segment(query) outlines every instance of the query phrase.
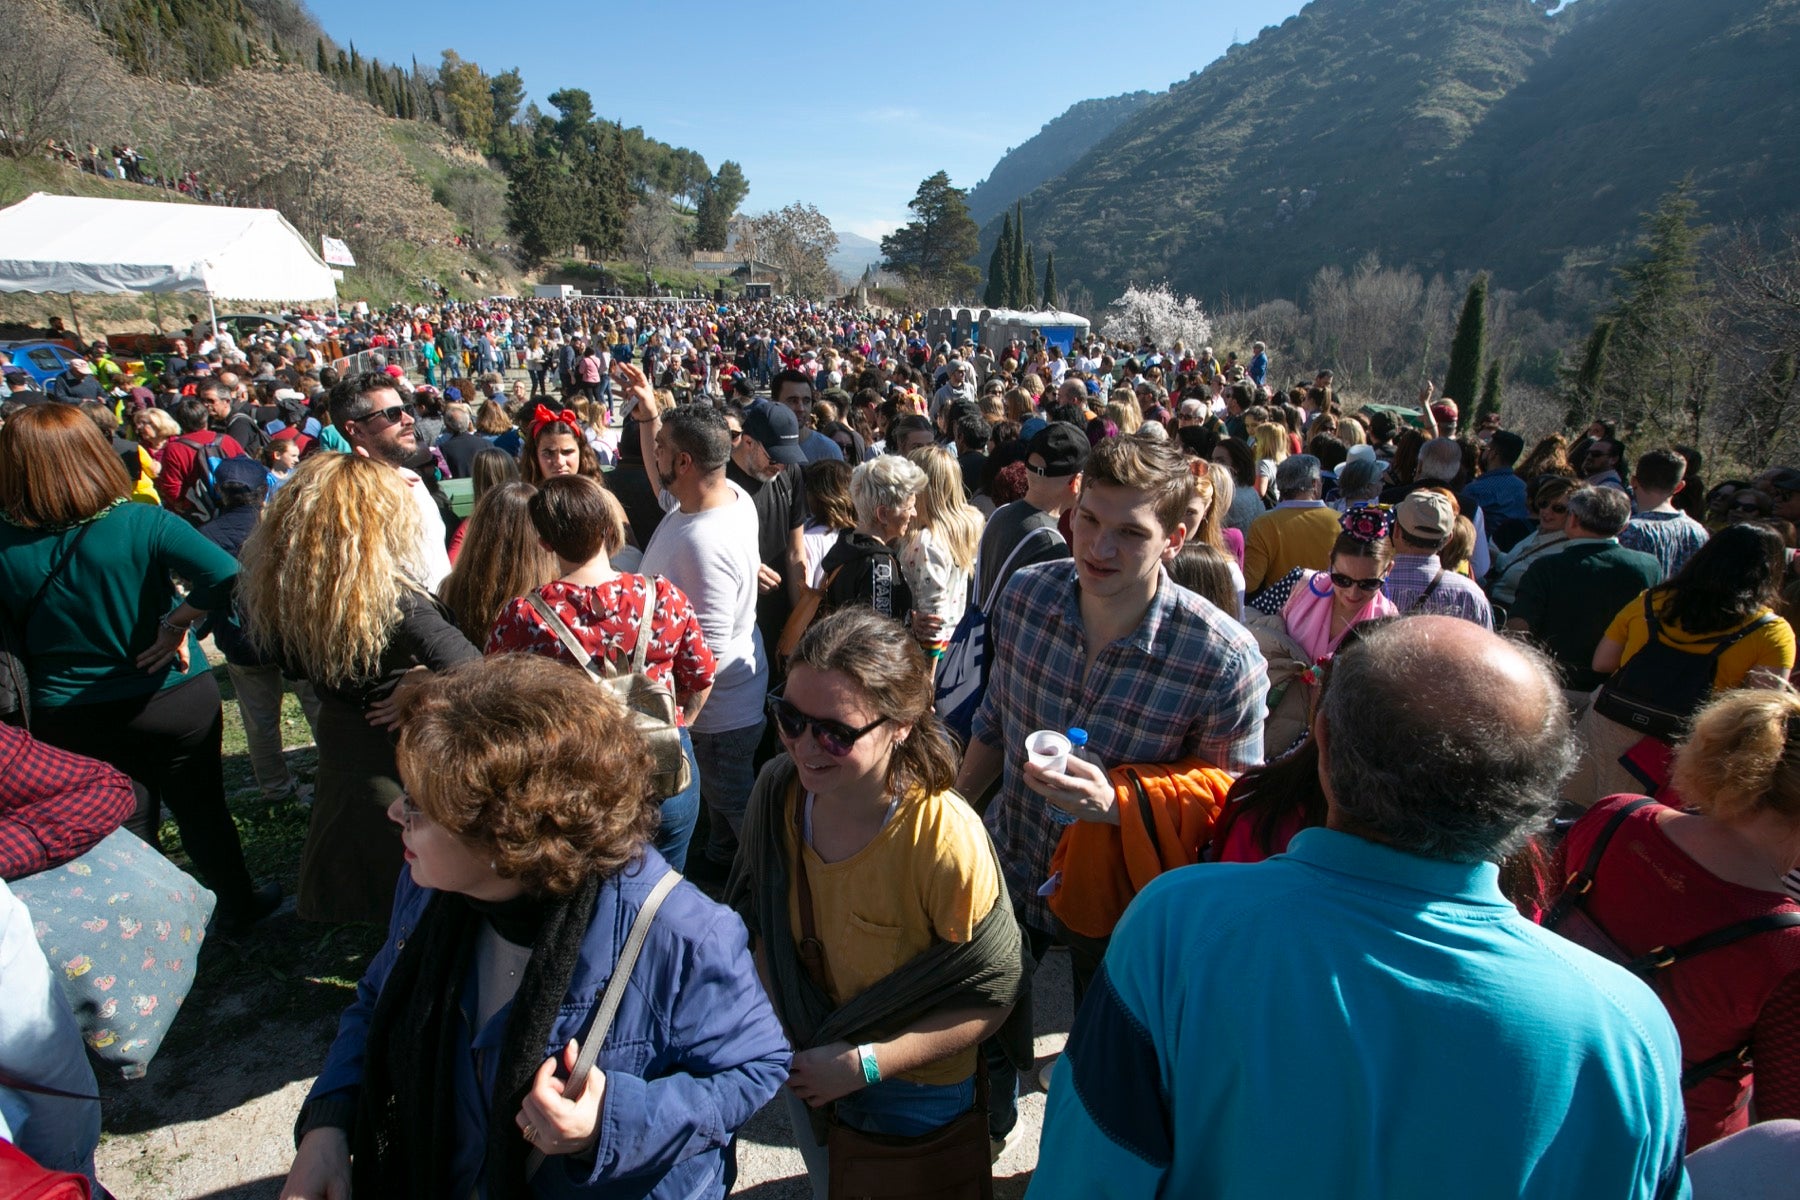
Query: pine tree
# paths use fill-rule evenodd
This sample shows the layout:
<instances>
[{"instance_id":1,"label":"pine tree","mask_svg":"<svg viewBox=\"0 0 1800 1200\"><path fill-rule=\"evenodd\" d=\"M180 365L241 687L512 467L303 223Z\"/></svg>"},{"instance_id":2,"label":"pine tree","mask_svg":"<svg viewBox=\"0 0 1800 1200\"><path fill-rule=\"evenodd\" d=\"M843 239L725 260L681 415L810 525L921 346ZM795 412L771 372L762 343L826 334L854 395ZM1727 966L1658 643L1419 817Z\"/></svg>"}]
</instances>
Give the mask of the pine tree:
<instances>
[{"instance_id":1,"label":"pine tree","mask_svg":"<svg viewBox=\"0 0 1800 1200\"><path fill-rule=\"evenodd\" d=\"M1011 241L1011 217L1009 212L1004 219L1003 227L995 242L988 268L986 288L984 292L983 303L990 308L1002 308L1007 306L1007 283L1010 276L1008 257Z\"/></svg>"},{"instance_id":2,"label":"pine tree","mask_svg":"<svg viewBox=\"0 0 1800 1200\"><path fill-rule=\"evenodd\" d=\"M1050 251L1047 255L1042 297L1043 305L1045 309L1055 309L1058 303L1057 284L1054 265L1054 252Z\"/></svg>"},{"instance_id":3,"label":"pine tree","mask_svg":"<svg viewBox=\"0 0 1800 1200\"><path fill-rule=\"evenodd\" d=\"M1478 397L1486 348L1486 315L1488 292L1488 276L1484 273L1477 275L1468 288L1451 349L1449 366L1445 378L1444 395L1466 410Z\"/></svg>"},{"instance_id":4,"label":"pine tree","mask_svg":"<svg viewBox=\"0 0 1800 1200\"><path fill-rule=\"evenodd\" d=\"M321 35L316 40L316 70L322 75L329 74L329 63L323 39Z\"/></svg>"},{"instance_id":5,"label":"pine tree","mask_svg":"<svg viewBox=\"0 0 1800 1200\"><path fill-rule=\"evenodd\" d=\"M1502 362L1497 356L1488 365L1475 418L1478 427L1481 420L1491 414L1498 414L1501 409L1502 383Z\"/></svg>"}]
</instances>

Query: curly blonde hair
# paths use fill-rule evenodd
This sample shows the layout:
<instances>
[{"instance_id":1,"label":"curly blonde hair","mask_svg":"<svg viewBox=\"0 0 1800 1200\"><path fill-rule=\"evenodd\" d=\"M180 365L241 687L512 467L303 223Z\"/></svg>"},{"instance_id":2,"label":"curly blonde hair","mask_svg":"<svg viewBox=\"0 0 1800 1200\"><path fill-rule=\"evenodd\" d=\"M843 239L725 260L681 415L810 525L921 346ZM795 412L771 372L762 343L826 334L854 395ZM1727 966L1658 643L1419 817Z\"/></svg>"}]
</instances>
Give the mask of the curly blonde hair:
<instances>
[{"instance_id":1,"label":"curly blonde hair","mask_svg":"<svg viewBox=\"0 0 1800 1200\"><path fill-rule=\"evenodd\" d=\"M533 654L507 654L466 661L430 677L410 698L396 753L400 777L426 817L491 856L500 877L519 880L532 894L569 895L587 875L611 876L636 860L657 831L660 815L651 787L653 767L650 753L621 702L573 666Z\"/></svg>"},{"instance_id":2,"label":"curly blonde hair","mask_svg":"<svg viewBox=\"0 0 1800 1200\"><path fill-rule=\"evenodd\" d=\"M424 575L417 556L422 523L404 482L390 466L354 454L320 453L301 463L276 495L243 548L237 589L248 632L263 648L278 649L315 683L338 687L373 674L400 616L400 599L405 592L422 590L416 581Z\"/></svg>"},{"instance_id":3,"label":"curly blonde hair","mask_svg":"<svg viewBox=\"0 0 1800 1200\"><path fill-rule=\"evenodd\" d=\"M1727 691L1695 716L1688 738L1677 748L1671 778L1678 793L1703 814L1728 823L1753 816L1758 809L1769 808L1790 821L1800 819L1800 698L1790 686L1775 688L1748 687Z\"/></svg>"}]
</instances>

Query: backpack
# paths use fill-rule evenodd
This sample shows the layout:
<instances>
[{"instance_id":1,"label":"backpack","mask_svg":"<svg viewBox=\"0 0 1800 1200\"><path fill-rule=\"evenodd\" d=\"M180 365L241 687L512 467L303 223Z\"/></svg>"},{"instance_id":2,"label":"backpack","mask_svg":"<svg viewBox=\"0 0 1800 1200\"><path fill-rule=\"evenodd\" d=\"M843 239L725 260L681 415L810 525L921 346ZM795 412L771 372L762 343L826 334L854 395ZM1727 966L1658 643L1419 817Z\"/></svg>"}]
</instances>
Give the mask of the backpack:
<instances>
[{"instance_id":1,"label":"backpack","mask_svg":"<svg viewBox=\"0 0 1800 1200\"><path fill-rule=\"evenodd\" d=\"M935 677L935 708L942 722L966 745L971 735L973 719L985 695L992 664L992 656L987 635L987 613L991 612L1010 574L1012 564L1040 532L1051 532L1060 541L1060 535L1054 525L1044 525L1031 530L1021 539L1003 562L986 598L978 604L972 590L980 576L980 565L978 560L970 578L970 599L938 665Z\"/></svg>"},{"instance_id":2,"label":"backpack","mask_svg":"<svg viewBox=\"0 0 1800 1200\"><path fill-rule=\"evenodd\" d=\"M1736 922L1673 947L1659 946L1635 958L1623 950L1584 907L1604 853L1615 832L1630 815L1655 801L1644 796L1619 808L1601 829L1580 870L1571 875L1567 885L1544 919L1543 926L1600 956L1626 968L1655 989L1660 972L1707 951L1727 946L1763 931L1800 926L1800 912L1773 913ZM1750 1064L1750 1043L1746 1043L1684 1069L1681 1080L1684 1091L1732 1067Z\"/></svg>"},{"instance_id":3,"label":"backpack","mask_svg":"<svg viewBox=\"0 0 1800 1200\"><path fill-rule=\"evenodd\" d=\"M180 495L190 506L190 519L200 524L215 517L221 509L215 481L216 464L226 459L219 437L215 436L212 442L203 444L186 437L177 437L176 441L195 451L198 470Z\"/></svg>"},{"instance_id":4,"label":"backpack","mask_svg":"<svg viewBox=\"0 0 1800 1200\"><path fill-rule=\"evenodd\" d=\"M1707 653L1696 655L1660 640L1661 627L1649 591L1643 598L1649 638L1645 646L1604 683L1593 698L1594 712L1641 734L1669 741L1679 736L1691 718L1711 698L1718 662L1725 651L1749 634L1776 620L1768 613L1743 628L1716 641Z\"/></svg>"},{"instance_id":5,"label":"backpack","mask_svg":"<svg viewBox=\"0 0 1800 1200\"><path fill-rule=\"evenodd\" d=\"M627 671L604 661L604 671L596 668L593 657L537 591L527 594L528 603L595 684L610 688L630 716L635 729L644 739L654 761L653 785L659 801L678 795L690 788L693 781L690 763L682 747L677 702L670 686L649 676L644 670L648 647L653 636L653 620L656 601L656 579L645 576L647 588L642 619Z\"/></svg>"}]
</instances>

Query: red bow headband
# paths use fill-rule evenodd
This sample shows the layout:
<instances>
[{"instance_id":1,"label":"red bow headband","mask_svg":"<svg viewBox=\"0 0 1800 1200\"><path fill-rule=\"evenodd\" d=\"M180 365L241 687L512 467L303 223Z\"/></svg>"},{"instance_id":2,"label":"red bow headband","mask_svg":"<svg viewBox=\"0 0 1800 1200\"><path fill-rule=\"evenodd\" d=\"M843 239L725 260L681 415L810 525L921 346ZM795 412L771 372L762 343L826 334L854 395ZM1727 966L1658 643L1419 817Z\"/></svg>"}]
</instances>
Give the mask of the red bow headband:
<instances>
[{"instance_id":1,"label":"red bow headband","mask_svg":"<svg viewBox=\"0 0 1800 1200\"><path fill-rule=\"evenodd\" d=\"M533 439L537 438L547 425L557 423L565 424L579 436L580 432L579 418L573 411L566 409L555 412L538 403L531 417L530 435Z\"/></svg>"}]
</instances>

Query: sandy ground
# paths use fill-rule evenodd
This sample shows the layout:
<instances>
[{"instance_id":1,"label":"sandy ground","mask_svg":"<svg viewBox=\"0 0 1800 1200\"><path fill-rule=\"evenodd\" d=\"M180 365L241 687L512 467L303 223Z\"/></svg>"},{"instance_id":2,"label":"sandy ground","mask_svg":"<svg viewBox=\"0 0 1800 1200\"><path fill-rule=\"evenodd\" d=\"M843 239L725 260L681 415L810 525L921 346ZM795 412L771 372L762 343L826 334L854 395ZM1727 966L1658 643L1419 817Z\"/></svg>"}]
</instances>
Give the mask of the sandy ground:
<instances>
[{"instance_id":1,"label":"sandy ground","mask_svg":"<svg viewBox=\"0 0 1800 1200\"><path fill-rule=\"evenodd\" d=\"M336 1026L330 1018L266 1021L226 1001L204 1010L190 1004L179 1019L201 1032L160 1053L144 1080L101 1080L105 1132L98 1156L99 1179L124 1200L275 1200L292 1155L291 1127ZM738 1144L739 1180L733 1195L758 1200L804 1200L809 1196L803 1164L792 1144L785 1112L779 1097L745 1125ZM1045 1095L1032 1090L1021 1099L1021 1120L996 1167L996 1194L1004 1200L1022 1198L1037 1158ZM1053 951L1036 977L1037 1051L1041 1061L1060 1051L1071 1018L1067 955ZM276 917L260 937L304 937L309 929L290 917Z\"/></svg>"}]
</instances>

